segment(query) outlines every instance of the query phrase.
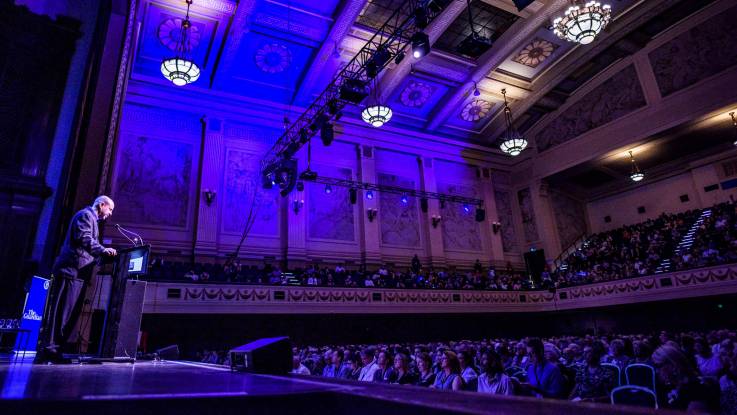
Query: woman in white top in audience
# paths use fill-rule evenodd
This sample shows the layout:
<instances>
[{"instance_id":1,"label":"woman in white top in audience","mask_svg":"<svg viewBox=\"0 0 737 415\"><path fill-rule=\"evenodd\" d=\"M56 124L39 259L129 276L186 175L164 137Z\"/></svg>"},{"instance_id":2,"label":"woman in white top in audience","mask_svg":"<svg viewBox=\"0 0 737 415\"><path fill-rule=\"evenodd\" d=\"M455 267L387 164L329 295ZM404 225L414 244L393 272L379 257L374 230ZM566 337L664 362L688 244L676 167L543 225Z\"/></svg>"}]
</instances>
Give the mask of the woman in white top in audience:
<instances>
[{"instance_id":1,"label":"woman in white top in audience","mask_svg":"<svg viewBox=\"0 0 737 415\"><path fill-rule=\"evenodd\" d=\"M502 365L500 356L494 351L488 350L483 353L481 359L482 373L478 378L478 382L477 391L481 393L505 395L514 395L514 385L510 377L504 373L504 369Z\"/></svg>"}]
</instances>

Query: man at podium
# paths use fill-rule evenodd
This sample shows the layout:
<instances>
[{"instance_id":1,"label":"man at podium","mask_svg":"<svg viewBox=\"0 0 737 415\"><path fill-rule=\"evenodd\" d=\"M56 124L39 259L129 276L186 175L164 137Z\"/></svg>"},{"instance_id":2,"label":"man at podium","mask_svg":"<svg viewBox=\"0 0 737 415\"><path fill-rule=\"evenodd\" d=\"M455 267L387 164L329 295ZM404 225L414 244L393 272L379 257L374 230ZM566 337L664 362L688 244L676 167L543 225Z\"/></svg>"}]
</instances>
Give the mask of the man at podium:
<instances>
[{"instance_id":1,"label":"man at podium","mask_svg":"<svg viewBox=\"0 0 737 415\"><path fill-rule=\"evenodd\" d=\"M36 362L61 361L61 348L66 345L81 313L85 290L90 281L98 259L102 256L116 256L116 249L102 246L99 241L98 221L108 219L112 214L115 206L113 200L103 195L96 198L93 204L77 212L72 219L60 253L53 266L53 281L49 300L48 315L45 319L37 356Z\"/></svg>"}]
</instances>

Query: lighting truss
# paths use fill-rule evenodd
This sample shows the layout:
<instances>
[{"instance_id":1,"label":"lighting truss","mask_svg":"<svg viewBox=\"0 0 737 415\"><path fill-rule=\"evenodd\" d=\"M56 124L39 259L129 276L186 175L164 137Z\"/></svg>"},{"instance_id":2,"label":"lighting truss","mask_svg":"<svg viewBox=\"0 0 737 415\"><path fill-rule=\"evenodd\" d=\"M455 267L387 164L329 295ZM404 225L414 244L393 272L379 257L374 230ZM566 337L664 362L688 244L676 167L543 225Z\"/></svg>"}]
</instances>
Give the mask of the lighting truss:
<instances>
[{"instance_id":1,"label":"lighting truss","mask_svg":"<svg viewBox=\"0 0 737 415\"><path fill-rule=\"evenodd\" d=\"M399 55L402 55L411 41L412 36L422 30L415 22L415 9L424 8L427 12L427 24L433 21L449 4L450 0L408 0L402 3L360 50L333 79L330 83L297 120L289 126L266 154L260 163L262 171L269 166L278 163L281 158L289 158L316 133L318 127L328 121L351 101L342 99L340 95L341 88L346 82L362 84L367 88L371 78L368 72L375 76Z\"/></svg>"},{"instance_id":2,"label":"lighting truss","mask_svg":"<svg viewBox=\"0 0 737 415\"><path fill-rule=\"evenodd\" d=\"M478 207L484 207L484 201L481 199L470 198L457 195L451 195L434 192L430 192L407 188L369 183L355 181L328 177L319 176L312 182L332 186L346 187L350 189L360 189L366 191L373 191L383 193L399 194L409 197L413 197L421 199L431 199L462 204L466 204Z\"/></svg>"}]
</instances>

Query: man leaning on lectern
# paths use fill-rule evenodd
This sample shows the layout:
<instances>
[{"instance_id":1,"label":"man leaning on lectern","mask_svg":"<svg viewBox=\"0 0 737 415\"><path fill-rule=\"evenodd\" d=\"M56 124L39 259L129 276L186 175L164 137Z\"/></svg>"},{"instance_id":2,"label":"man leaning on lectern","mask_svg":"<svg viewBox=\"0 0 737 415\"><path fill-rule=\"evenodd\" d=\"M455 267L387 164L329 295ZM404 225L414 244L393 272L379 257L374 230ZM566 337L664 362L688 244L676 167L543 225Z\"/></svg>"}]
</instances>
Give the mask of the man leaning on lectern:
<instances>
[{"instance_id":1,"label":"man leaning on lectern","mask_svg":"<svg viewBox=\"0 0 737 415\"><path fill-rule=\"evenodd\" d=\"M81 314L86 288L90 281L99 258L103 256L115 256L117 253L115 249L100 245L98 221L107 219L112 215L115 205L110 197L102 195L96 198L92 205L77 212L71 220L62 248L53 266L53 280L49 300L49 305L39 345L36 362L63 362L61 351L69 346L70 336Z\"/></svg>"}]
</instances>

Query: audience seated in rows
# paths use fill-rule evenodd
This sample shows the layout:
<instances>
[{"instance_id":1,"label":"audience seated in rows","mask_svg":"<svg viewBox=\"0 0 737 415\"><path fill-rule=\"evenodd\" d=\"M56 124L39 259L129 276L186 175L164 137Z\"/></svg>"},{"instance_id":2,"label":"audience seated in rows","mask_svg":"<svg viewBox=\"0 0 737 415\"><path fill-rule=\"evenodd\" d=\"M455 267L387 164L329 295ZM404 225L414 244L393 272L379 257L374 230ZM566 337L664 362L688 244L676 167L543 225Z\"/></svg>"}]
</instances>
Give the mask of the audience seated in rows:
<instances>
[{"instance_id":1,"label":"audience seated in rows","mask_svg":"<svg viewBox=\"0 0 737 415\"><path fill-rule=\"evenodd\" d=\"M674 214L663 214L655 219L589 236L581 247L563 261L564 265L553 272L543 271L541 284L535 286L526 273L513 270L510 263L504 271L484 267L478 259L470 271L446 271L423 267L417 255L412 258L410 267L405 270L398 270L388 266L381 266L375 270L349 270L342 264L330 267L313 264L304 269L285 271L269 264L260 267L243 265L237 260L224 266L219 264L199 264L191 265L154 258L150 268L149 279L163 281L180 281L206 283L228 283L270 285L289 285L366 288L473 290L515 290L548 289L608 281L654 274L665 258L670 260L672 271L737 262L737 204L725 203L711 207L712 216L706 217L693 236L693 244L686 249L677 246L701 214L701 209Z\"/></svg>"},{"instance_id":2,"label":"audience seated in rows","mask_svg":"<svg viewBox=\"0 0 737 415\"><path fill-rule=\"evenodd\" d=\"M357 357L360 350L363 368L353 367L353 378L360 381L414 385L444 390L471 390L483 393L591 402L610 402L610 392L626 379L624 369L633 364L646 365L655 373L657 402L661 408L686 409L712 413L734 413L737 409L737 354L735 348L737 333L732 330L720 330L709 333L684 333L676 335L664 332L657 335L582 336L563 336L546 339L528 338L520 340L500 339L419 344L384 344L368 346L354 345L294 348L295 373L304 373L303 365L313 373L325 373L324 369L335 363L334 356L340 354Z\"/></svg>"},{"instance_id":3,"label":"audience seated in rows","mask_svg":"<svg viewBox=\"0 0 737 415\"><path fill-rule=\"evenodd\" d=\"M616 386L627 382L628 367L643 366L653 373L642 385L656 394L659 407L713 413L737 413L737 331L724 329L707 333L692 332L676 334L663 332L653 335L559 336L546 339L533 338L515 339L498 338L475 341L468 340L426 343L293 347L293 373L371 382L418 386L451 391L470 390L482 393L592 402L609 402L609 395ZM198 354L198 359L208 363L229 364L226 352L205 351Z\"/></svg>"}]
</instances>

